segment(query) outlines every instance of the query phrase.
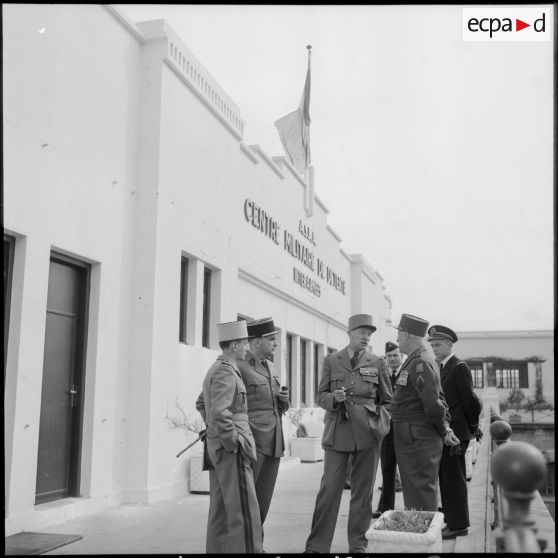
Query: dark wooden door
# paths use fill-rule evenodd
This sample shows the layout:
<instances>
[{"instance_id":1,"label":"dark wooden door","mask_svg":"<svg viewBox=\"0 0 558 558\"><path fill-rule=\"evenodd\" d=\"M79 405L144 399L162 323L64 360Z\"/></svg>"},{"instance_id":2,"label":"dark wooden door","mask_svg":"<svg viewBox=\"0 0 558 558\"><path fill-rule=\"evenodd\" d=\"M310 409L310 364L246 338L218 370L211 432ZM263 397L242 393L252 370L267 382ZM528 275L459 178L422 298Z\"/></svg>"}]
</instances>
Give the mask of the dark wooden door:
<instances>
[{"instance_id":1,"label":"dark wooden door","mask_svg":"<svg viewBox=\"0 0 558 558\"><path fill-rule=\"evenodd\" d=\"M36 504L67 497L78 495L79 467L81 432L82 389L84 372L84 341L88 269L67 260L53 256L50 263L46 321L39 441L36 493Z\"/></svg>"}]
</instances>

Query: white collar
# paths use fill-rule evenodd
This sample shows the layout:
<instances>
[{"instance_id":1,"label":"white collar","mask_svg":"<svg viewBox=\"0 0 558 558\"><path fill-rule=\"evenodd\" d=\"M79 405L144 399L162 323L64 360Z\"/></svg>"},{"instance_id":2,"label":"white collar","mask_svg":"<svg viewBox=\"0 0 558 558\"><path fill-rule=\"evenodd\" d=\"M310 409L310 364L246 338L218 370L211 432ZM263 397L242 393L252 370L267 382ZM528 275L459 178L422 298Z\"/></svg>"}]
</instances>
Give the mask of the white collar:
<instances>
[{"instance_id":1,"label":"white collar","mask_svg":"<svg viewBox=\"0 0 558 558\"><path fill-rule=\"evenodd\" d=\"M454 356L454 353L450 353L444 360L440 362L440 366L445 366L450 359Z\"/></svg>"}]
</instances>

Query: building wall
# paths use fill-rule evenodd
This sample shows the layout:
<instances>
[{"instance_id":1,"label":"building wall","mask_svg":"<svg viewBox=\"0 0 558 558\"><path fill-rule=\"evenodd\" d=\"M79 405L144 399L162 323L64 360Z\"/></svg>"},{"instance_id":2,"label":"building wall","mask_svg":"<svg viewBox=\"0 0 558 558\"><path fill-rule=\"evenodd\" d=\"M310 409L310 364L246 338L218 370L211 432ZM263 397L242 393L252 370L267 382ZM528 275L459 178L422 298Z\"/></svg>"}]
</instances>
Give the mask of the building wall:
<instances>
[{"instance_id":1,"label":"building wall","mask_svg":"<svg viewBox=\"0 0 558 558\"><path fill-rule=\"evenodd\" d=\"M272 316L281 333L275 364L281 383L286 382L286 333L293 335L293 406L313 406L315 343L320 366L328 347L339 349L347 344L346 323L352 312L371 312L377 326L375 352L383 353L383 341L393 335L387 327L391 307L380 276L359 256L349 256L340 248L340 237L327 224L328 209L304 184L283 157L270 157L257 146L244 145L241 111L164 21L148 22L135 26L112 7L89 5L11 5L3 5L4 75L4 231L16 238L6 374L5 438L6 442L6 532L34 529L120 502L145 502L186 493L187 455L177 461L176 454L190 440L182 430L172 429L167 418L182 410L193 418L203 378L218 353L215 323L237 319L238 314L254 318ZM91 265L79 497L35 506L35 494L47 293L51 249ZM255 228L246 216L247 199L261 207L281 226L277 241ZM203 277L205 267L212 269L210 347L202 347ZM181 258L188 257L187 342L179 342ZM285 247L285 231L314 255L312 270L291 255ZM306 397L303 401L300 380L302 338L306 341ZM313 282L313 293L295 281L295 269ZM335 288L328 279L328 267L345 282ZM323 273L318 273L318 257L323 263Z\"/></svg>"},{"instance_id":2,"label":"building wall","mask_svg":"<svg viewBox=\"0 0 558 558\"><path fill-rule=\"evenodd\" d=\"M130 287L133 197L136 180L137 138L139 129L137 88L139 75L140 43L105 10L94 6L51 5L43 7L12 4L3 6L4 216L5 231L17 237L13 284L18 293L13 297L6 377L6 400L10 402L5 424L6 446L6 512L11 516L33 508L40 411L46 304L50 250L56 250L91 263L92 273L87 348L86 394L82 456L82 494L89 497L117 492L122 481L118 465L123 460L121 418L126 416L128 377L120 372L129 368L129 312L126 294Z\"/></svg>"}]
</instances>

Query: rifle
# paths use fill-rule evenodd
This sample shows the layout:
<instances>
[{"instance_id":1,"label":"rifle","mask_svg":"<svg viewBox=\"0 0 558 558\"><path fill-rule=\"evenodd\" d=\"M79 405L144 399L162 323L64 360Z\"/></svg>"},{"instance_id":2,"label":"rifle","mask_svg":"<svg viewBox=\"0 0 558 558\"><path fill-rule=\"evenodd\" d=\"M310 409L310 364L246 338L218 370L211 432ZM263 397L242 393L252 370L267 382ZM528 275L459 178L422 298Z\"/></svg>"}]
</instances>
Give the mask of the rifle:
<instances>
[{"instance_id":1,"label":"rifle","mask_svg":"<svg viewBox=\"0 0 558 558\"><path fill-rule=\"evenodd\" d=\"M204 441L206 437L206 429L204 429L199 432L199 434L198 438L191 443L185 448L176 455L177 459L179 457L199 441Z\"/></svg>"}]
</instances>

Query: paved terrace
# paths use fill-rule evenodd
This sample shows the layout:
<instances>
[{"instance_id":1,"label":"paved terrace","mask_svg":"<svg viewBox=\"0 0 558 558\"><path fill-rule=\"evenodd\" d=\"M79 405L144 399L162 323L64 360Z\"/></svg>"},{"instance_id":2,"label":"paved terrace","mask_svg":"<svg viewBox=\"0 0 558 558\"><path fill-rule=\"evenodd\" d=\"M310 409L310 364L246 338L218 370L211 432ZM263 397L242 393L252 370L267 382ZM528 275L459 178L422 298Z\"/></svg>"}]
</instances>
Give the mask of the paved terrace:
<instances>
[{"instance_id":1,"label":"paved terrace","mask_svg":"<svg viewBox=\"0 0 558 558\"><path fill-rule=\"evenodd\" d=\"M95 515L73 519L41 530L50 533L80 534L83 539L47 553L53 555L106 554L182 554L204 553L209 495L189 494L183 497L163 501L150 505L123 505ZM264 547L268 554L302 553L309 532L315 499L321 478L324 463L302 463L294 458L286 458L281 466L274 498L266 523ZM443 542L443 553L478 553L495 552L495 532L489 527L494 515L490 496L489 445L490 435L486 424L484 438L480 446L469 489L471 524L468 536ZM531 504L532 516L538 528L538 537L547 539L547 552L555 552L555 540L554 522L539 495ZM350 494L346 489L343 495L331 553L348 553L346 530ZM381 493L377 488L382 480L378 473L373 501L375 510ZM396 493L396 509L403 509L402 493ZM375 550L369 547L369 553Z\"/></svg>"}]
</instances>

